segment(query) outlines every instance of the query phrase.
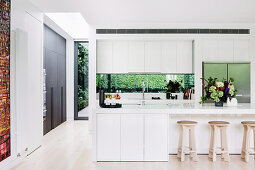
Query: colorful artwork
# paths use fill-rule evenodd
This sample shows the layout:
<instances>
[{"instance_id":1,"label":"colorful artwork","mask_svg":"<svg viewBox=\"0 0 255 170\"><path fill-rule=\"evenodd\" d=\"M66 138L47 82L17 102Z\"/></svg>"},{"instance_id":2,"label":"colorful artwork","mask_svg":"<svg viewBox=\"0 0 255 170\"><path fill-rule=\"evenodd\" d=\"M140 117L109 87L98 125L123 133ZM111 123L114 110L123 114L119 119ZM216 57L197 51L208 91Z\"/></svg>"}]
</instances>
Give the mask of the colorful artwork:
<instances>
[{"instance_id":1,"label":"colorful artwork","mask_svg":"<svg viewBox=\"0 0 255 170\"><path fill-rule=\"evenodd\" d=\"M10 0L0 0L0 21L1 25L0 34L0 162L10 156L10 90L9 92L10 86L10 79L9 75L10 71Z\"/></svg>"}]
</instances>

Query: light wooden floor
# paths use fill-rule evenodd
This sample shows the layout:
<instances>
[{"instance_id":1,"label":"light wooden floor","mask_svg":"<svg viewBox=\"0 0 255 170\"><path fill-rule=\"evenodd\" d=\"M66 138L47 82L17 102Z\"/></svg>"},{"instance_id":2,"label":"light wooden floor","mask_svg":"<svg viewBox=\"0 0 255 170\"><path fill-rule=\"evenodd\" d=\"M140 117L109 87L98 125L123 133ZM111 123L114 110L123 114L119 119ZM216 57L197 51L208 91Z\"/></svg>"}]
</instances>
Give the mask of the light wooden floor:
<instances>
[{"instance_id":1,"label":"light wooden floor","mask_svg":"<svg viewBox=\"0 0 255 170\"><path fill-rule=\"evenodd\" d=\"M190 161L187 157L185 162L181 162L177 159L175 155L169 156L169 162L107 162L95 163L91 161L91 137L88 131L88 121L73 121L71 122L67 122L63 124L46 135L44 139L42 147L30 155L23 161L15 167L14 166L13 170L255 170L255 161L251 158L249 163L246 163L240 159L240 155L235 155L231 156L231 162L227 163L219 160L220 158L214 163L209 160L207 155L199 155L199 162Z\"/></svg>"}]
</instances>

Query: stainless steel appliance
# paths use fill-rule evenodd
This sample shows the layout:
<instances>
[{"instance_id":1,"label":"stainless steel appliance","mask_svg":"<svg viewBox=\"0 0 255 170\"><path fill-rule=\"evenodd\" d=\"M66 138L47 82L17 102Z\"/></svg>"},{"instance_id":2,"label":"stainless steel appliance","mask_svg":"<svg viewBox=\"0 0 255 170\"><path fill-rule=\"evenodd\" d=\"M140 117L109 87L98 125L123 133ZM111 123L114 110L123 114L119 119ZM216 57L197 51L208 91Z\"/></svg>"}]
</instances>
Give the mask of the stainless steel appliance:
<instances>
[{"instance_id":1,"label":"stainless steel appliance","mask_svg":"<svg viewBox=\"0 0 255 170\"><path fill-rule=\"evenodd\" d=\"M220 81L224 78L228 80L230 78L234 78L234 83L235 87L237 90L237 97L236 97L239 103L250 103L250 63L218 63L212 62L214 63L208 62L204 63L203 64L203 77L207 79L210 77L216 77Z\"/></svg>"}]
</instances>

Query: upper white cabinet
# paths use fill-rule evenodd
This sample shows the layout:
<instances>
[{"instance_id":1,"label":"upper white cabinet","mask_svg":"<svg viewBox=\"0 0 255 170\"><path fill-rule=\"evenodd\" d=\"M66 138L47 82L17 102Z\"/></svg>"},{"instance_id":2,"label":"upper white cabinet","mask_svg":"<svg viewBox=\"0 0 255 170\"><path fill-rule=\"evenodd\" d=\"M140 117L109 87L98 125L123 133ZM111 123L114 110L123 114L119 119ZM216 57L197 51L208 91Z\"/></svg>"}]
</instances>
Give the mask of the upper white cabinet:
<instances>
[{"instance_id":1,"label":"upper white cabinet","mask_svg":"<svg viewBox=\"0 0 255 170\"><path fill-rule=\"evenodd\" d=\"M161 64L160 68L160 72L165 73L176 73L177 71L177 42L175 41L165 41L161 42L161 55L160 64Z\"/></svg>"},{"instance_id":2,"label":"upper white cabinet","mask_svg":"<svg viewBox=\"0 0 255 170\"><path fill-rule=\"evenodd\" d=\"M97 41L97 73L111 73L112 71L112 56L113 48L112 41Z\"/></svg>"},{"instance_id":3,"label":"upper white cabinet","mask_svg":"<svg viewBox=\"0 0 255 170\"><path fill-rule=\"evenodd\" d=\"M217 61L219 57L219 53L218 46L219 48L218 40L204 40L203 43L203 60L206 61Z\"/></svg>"},{"instance_id":4,"label":"upper white cabinet","mask_svg":"<svg viewBox=\"0 0 255 170\"><path fill-rule=\"evenodd\" d=\"M182 40L184 41L178 41L177 44L177 73L192 73L193 71L193 65L192 48L192 41Z\"/></svg>"},{"instance_id":5,"label":"upper white cabinet","mask_svg":"<svg viewBox=\"0 0 255 170\"><path fill-rule=\"evenodd\" d=\"M193 64L193 57L192 40L186 40L178 41L174 40L164 41L154 41L132 40L133 41L125 40L98 40L97 43L97 73L192 73Z\"/></svg>"},{"instance_id":6,"label":"upper white cabinet","mask_svg":"<svg viewBox=\"0 0 255 170\"><path fill-rule=\"evenodd\" d=\"M209 39L203 41L203 61L225 62L229 62L242 61L240 62L246 61L250 61L249 50L249 40L245 39L219 39L217 40Z\"/></svg>"},{"instance_id":7,"label":"upper white cabinet","mask_svg":"<svg viewBox=\"0 0 255 170\"><path fill-rule=\"evenodd\" d=\"M160 72L160 68L161 62L160 63L161 57L161 46L160 42L156 41L151 41L153 42L145 42L145 61L144 59L145 67L145 72Z\"/></svg>"},{"instance_id":8,"label":"upper white cabinet","mask_svg":"<svg viewBox=\"0 0 255 170\"><path fill-rule=\"evenodd\" d=\"M126 41L113 41L113 49L112 66L112 72L115 73L127 73L128 71L128 64L127 64L129 60L127 59L129 58L128 51L129 53L128 42Z\"/></svg>"},{"instance_id":9,"label":"upper white cabinet","mask_svg":"<svg viewBox=\"0 0 255 170\"><path fill-rule=\"evenodd\" d=\"M219 56L217 61L223 61L221 62L229 61L233 61L233 40L219 40Z\"/></svg>"},{"instance_id":10,"label":"upper white cabinet","mask_svg":"<svg viewBox=\"0 0 255 170\"><path fill-rule=\"evenodd\" d=\"M234 61L250 61L249 50L249 40L234 40Z\"/></svg>"},{"instance_id":11,"label":"upper white cabinet","mask_svg":"<svg viewBox=\"0 0 255 170\"><path fill-rule=\"evenodd\" d=\"M129 46L128 67L128 72L144 72L144 42L142 41L129 41Z\"/></svg>"}]
</instances>

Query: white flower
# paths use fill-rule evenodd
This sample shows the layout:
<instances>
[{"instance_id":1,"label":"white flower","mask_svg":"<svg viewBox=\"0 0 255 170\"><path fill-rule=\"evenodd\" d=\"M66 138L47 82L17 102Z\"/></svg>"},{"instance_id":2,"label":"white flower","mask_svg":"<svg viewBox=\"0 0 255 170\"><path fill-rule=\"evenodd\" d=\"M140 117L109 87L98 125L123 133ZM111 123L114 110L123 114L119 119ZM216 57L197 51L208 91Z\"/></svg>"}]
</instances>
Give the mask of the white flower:
<instances>
[{"instance_id":1,"label":"white flower","mask_svg":"<svg viewBox=\"0 0 255 170\"><path fill-rule=\"evenodd\" d=\"M216 91L216 87L215 86L211 86L209 89L209 92L212 93Z\"/></svg>"},{"instance_id":2,"label":"white flower","mask_svg":"<svg viewBox=\"0 0 255 170\"><path fill-rule=\"evenodd\" d=\"M234 85L230 85L232 84L228 85L229 91L229 93L232 97L234 94L235 90Z\"/></svg>"},{"instance_id":3,"label":"white flower","mask_svg":"<svg viewBox=\"0 0 255 170\"><path fill-rule=\"evenodd\" d=\"M234 85L230 85L232 84L228 85L228 88L233 91L235 90Z\"/></svg>"},{"instance_id":4,"label":"white flower","mask_svg":"<svg viewBox=\"0 0 255 170\"><path fill-rule=\"evenodd\" d=\"M224 87L224 83L222 82L216 82L216 86L219 87Z\"/></svg>"}]
</instances>

